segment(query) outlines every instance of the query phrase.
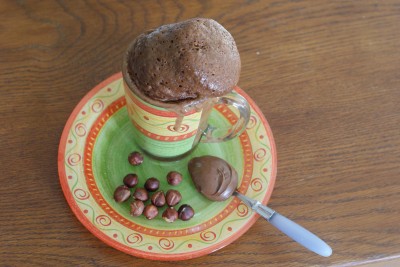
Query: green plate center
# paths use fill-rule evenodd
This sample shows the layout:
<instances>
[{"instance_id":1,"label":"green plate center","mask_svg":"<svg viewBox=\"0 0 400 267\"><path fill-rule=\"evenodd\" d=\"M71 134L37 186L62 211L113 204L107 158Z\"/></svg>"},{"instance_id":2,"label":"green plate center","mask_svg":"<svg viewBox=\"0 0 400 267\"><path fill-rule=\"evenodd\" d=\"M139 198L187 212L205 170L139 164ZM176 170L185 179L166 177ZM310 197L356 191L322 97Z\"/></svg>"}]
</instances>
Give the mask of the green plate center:
<instances>
[{"instance_id":1,"label":"green plate center","mask_svg":"<svg viewBox=\"0 0 400 267\"><path fill-rule=\"evenodd\" d=\"M125 106L111 116L106 122L100 131L94 145L92 163L94 177L101 194L105 200L115 211L126 219L138 225L159 230L177 230L195 226L211 219L224 210L231 200L229 199L223 202L213 202L205 198L196 190L188 172L187 167L188 162L191 158L206 155L213 155L224 159L236 168L239 174L243 174L244 164L242 153L242 147L238 138L222 143L200 143L194 151L186 157L178 161L168 162L162 162L149 157L145 157L143 164L139 166L131 166L127 159L129 154L134 151L140 151L133 138L133 133L134 129L129 119ZM123 184L122 180L127 173L136 173L139 178L139 183L136 187L143 187L145 181L150 177L156 177L160 182L160 190L166 191L170 189L178 190L182 195L182 201L174 208L178 209L181 204L188 204L192 206L195 211L195 216L189 221L185 222L178 220L173 223L168 223L163 220L161 216L166 207L160 208L158 216L152 220L147 220L144 216L132 217L129 213L131 199L124 203L116 203L113 198L113 194L116 187ZM172 186L167 183L166 176L169 171L176 171L181 172L184 178L182 183L177 186ZM213 125L223 125L229 122L222 114L214 109L208 121ZM150 203L148 200L145 204Z\"/></svg>"}]
</instances>

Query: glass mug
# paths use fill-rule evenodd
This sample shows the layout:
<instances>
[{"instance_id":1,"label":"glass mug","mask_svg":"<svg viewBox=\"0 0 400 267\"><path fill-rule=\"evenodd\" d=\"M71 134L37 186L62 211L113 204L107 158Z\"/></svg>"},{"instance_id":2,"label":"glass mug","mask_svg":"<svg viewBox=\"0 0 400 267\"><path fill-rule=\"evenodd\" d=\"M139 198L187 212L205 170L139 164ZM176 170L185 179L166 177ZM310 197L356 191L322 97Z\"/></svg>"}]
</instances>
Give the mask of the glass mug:
<instances>
[{"instance_id":1,"label":"glass mug","mask_svg":"<svg viewBox=\"0 0 400 267\"><path fill-rule=\"evenodd\" d=\"M200 104L196 101L186 101L184 103L172 103L157 101L149 98L142 93L131 78L128 72L128 59L130 49L125 53L122 69L123 79L127 108L130 119L134 126L134 139L137 145L147 154L159 159L174 159L184 156L192 151L199 142L220 142L230 140L241 134L245 129L248 123L250 115L250 110L249 105L245 98L233 91L225 95L218 97L210 98ZM235 124L228 127L215 127L208 124L208 118L214 105L220 104L231 106L237 109L239 113L239 117Z\"/></svg>"}]
</instances>

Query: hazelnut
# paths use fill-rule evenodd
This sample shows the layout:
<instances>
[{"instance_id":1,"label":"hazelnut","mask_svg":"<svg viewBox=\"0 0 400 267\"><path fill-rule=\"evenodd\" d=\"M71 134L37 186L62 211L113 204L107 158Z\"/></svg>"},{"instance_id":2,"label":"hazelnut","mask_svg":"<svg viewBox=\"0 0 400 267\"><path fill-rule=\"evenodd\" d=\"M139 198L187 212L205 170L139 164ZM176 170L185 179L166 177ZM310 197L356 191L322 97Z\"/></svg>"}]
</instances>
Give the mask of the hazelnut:
<instances>
[{"instance_id":1,"label":"hazelnut","mask_svg":"<svg viewBox=\"0 0 400 267\"><path fill-rule=\"evenodd\" d=\"M114 200L119 203L126 201L128 199L129 199L131 193L129 188L127 186L123 185L121 185L116 188L114 192Z\"/></svg>"},{"instance_id":2,"label":"hazelnut","mask_svg":"<svg viewBox=\"0 0 400 267\"><path fill-rule=\"evenodd\" d=\"M178 172L174 171L172 171L167 174L167 180L168 184L175 186L181 183L182 179L182 174Z\"/></svg>"},{"instance_id":3,"label":"hazelnut","mask_svg":"<svg viewBox=\"0 0 400 267\"><path fill-rule=\"evenodd\" d=\"M190 205L184 204L182 205L181 205L178 211L178 215L179 219L184 220L182 221L187 221L191 219L194 215L194 211L192 207Z\"/></svg>"},{"instance_id":4,"label":"hazelnut","mask_svg":"<svg viewBox=\"0 0 400 267\"><path fill-rule=\"evenodd\" d=\"M147 205L144 209L144 212L143 213L146 218L150 220L154 218L158 215L158 211L157 207L151 204Z\"/></svg>"},{"instance_id":5,"label":"hazelnut","mask_svg":"<svg viewBox=\"0 0 400 267\"><path fill-rule=\"evenodd\" d=\"M128 174L124 177L123 182L127 187L132 188L137 185L138 181L138 176L135 174Z\"/></svg>"},{"instance_id":6,"label":"hazelnut","mask_svg":"<svg viewBox=\"0 0 400 267\"><path fill-rule=\"evenodd\" d=\"M130 214L133 216L139 216L143 213L144 207L144 203L140 200L135 200L131 203L130 208Z\"/></svg>"},{"instance_id":7,"label":"hazelnut","mask_svg":"<svg viewBox=\"0 0 400 267\"><path fill-rule=\"evenodd\" d=\"M153 192L157 190L158 190L159 186L159 180L153 177L150 178L146 180L148 181L146 181L144 186L149 192Z\"/></svg>"},{"instance_id":8,"label":"hazelnut","mask_svg":"<svg viewBox=\"0 0 400 267\"><path fill-rule=\"evenodd\" d=\"M166 201L168 205L169 206L173 206L177 205L180 201L182 197L179 191L171 189L167 191L166 196Z\"/></svg>"},{"instance_id":9,"label":"hazelnut","mask_svg":"<svg viewBox=\"0 0 400 267\"><path fill-rule=\"evenodd\" d=\"M136 166L142 164L143 160L143 155L140 153L136 151L132 152L128 157L128 160L131 165Z\"/></svg>"},{"instance_id":10,"label":"hazelnut","mask_svg":"<svg viewBox=\"0 0 400 267\"><path fill-rule=\"evenodd\" d=\"M144 201L148 200L149 196L148 197L148 192L143 188L136 188L135 192L133 193L133 197L138 200Z\"/></svg>"},{"instance_id":11,"label":"hazelnut","mask_svg":"<svg viewBox=\"0 0 400 267\"><path fill-rule=\"evenodd\" d=\"M169 207L163 212L162 217L165 221L170 223L175 221L178 217L178 213L173 207Z\"/></svg>"},{"instance_id":12,"label":"hazelnut","mask_svg":"<svg viewBox=\"0 0 400 267\"><path fill-rule=\"evenodd\" d=\"M166 201L165 195L164 195L163 191L157 191L152 195L151 200L152 204L158 207L161 207L165 205Z\"/></svg>"}]
</instances>

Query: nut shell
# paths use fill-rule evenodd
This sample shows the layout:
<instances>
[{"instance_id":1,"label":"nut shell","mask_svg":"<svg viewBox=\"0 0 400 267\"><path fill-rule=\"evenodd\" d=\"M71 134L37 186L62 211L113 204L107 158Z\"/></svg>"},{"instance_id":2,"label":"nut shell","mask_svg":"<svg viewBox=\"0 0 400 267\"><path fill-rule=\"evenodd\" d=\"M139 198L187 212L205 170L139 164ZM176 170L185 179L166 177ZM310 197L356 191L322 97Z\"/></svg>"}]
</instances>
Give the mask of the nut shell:
<instances>
[{"instance_id":1,"label":"nut shell","mask_svg":"<svg viewBox=\"0 0 400 267\"><path fill-rule=\"evenodd\" d=\"M163 191L157 191L152 195L151 200L152 204L158 207L161 207L165 205L166 201L166 199Z\"/></svg>"},{"instance_id":2,"label":"nut shell","mask_svg":"<svg viewBox=\"0 0 400 267\"><path fill-rule=\"evenodd\" d=\"M194 215L194 211L192 207L190 205L184 204L182 205L181 205L178 211L178 215L179 219L184 220L182 221L187 221L191 219Z\"/></svg>"},{"instance_id":3,"label":"nut shell","mask_svg":"<svg viewBox=\"0 0 400 267\"><path fill-rule=\"evenodd\" d=\"M142 164L144 159L142 154L140 152L136 151L132 152L128 157L128 160L130 164L134 166L138 166L138 165Z\"/></svg>"},{"instance_id":4,"label":"nut shell","mask_svg":"<svg viewBox=\"0 0 400 267\"><path fill-rule=\"evenodd\" d=\"M166 196L166 201L168 206L174 206L178 204L181 201L182 197L179 191L172 189L171 189L167 191Z\"/></svg>"},{"instance_id":5,"label":"nut shell","mask_svg":"<svg viewBox=\"0 0 400 267\"><path fill-rule=\"evenodd\" d=\"M137 185L138 181L138 176L136 174L132 173L130 174L128 174L124 177L123 182L127 187L132 188Z\"/></svg>"},{"instance_id":6,"label":"nut shell","mask_svg":"<svg viewBox=\"0 0 400 267\"><path fill-rule=\"evenodd\" d=\"M135 200L131 203L130 208L130 214L133 216L139 216L143 213L144 209L144 203L140 200Z\"/></svg>"},{"instance_id":7,"label":"nut shell","mask_svg":"<svg viewBox=\"0 0 400 267\"><path fill-rule=\"evenodd\" d=\"M149 196L148 197L148 192L143 188L136 188L135 192L133 193L133 197L138 200L144 201L148 200Z\"/></svg>"},{"instance_id":8,"label":"nut shell","mask_svg":"<svg viewBox=\"0 0 400 267\"><path fill-rule=\"evenodd\" d=\"M150 177L152 178L147 179L144 186L147 191L152 192L157 191L159 187L160 183L158 179L154 177Z\"/></svg>"},{"instance_id":9,"label":"nut shell","mask_svg":"<svg viewBox=\"0 0 400 267\"><path fill-rule=\"evenodd\" d=\"M147 205L144 209L144 212L143 213L146 218L150 220L155 218L158 214L158 210L157 207L151 204Z\"/></svg>"},{"instance_id":10,"label":"nut shell","mask_svg":"<svg viewBox=\"0 0 400 267\"><path fill-rule=\"evenodd\" d=\"M171 223L175 221L178 217L178 213L173 207L169 207L163 212L162 217L165 221Z\"/></svg>"},{"instance_id":11,"label":"nut shell","mask_svg":"<svg viewBox=\"0 0 400 267\"><path fill-rule=\"evenodd\" d=\"M167 180L168 184L175 186L180 184L181 183L183 178L181 173L174 171L172 171L167 174Z\"/></svg>"},{"instance_id":12,"label":"nut shell","mask_svg":"<svg viewBox=\"0 0 400 267\"><path fill-rule=\"evenodd\" d=\"M128 200L131 194L130 190L127 186L123 185L121 185L116 188L114 192L114 200L119 203L126 202L124 201Z\"/></svg>"}]
</instances>

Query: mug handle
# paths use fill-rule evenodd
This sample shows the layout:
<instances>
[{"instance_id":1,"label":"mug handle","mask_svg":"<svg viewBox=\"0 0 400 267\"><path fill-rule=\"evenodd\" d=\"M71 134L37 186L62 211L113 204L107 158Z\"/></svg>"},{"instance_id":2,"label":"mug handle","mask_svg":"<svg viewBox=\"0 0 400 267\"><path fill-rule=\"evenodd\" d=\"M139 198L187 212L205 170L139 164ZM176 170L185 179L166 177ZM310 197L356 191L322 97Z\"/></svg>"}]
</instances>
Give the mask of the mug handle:
<instances>
[{"instance_id":1,"label":"mug handle","mask_svg":"<svg viewBox=\"0 0 400 267\"><path fill-rule=\"evenodd\" d=\"M221 104L235 107L239 112L239 117L236 123L229 127L216 127L208 124L207 128L203 131L203 137L201 138L201 142L210 143L221 142L230 140L238 136L245 130L250 118L250 107L247 101L244 97L234 91L224 96L218 97L214 105L218 105Z\"/></svg>"}]
</instances>

